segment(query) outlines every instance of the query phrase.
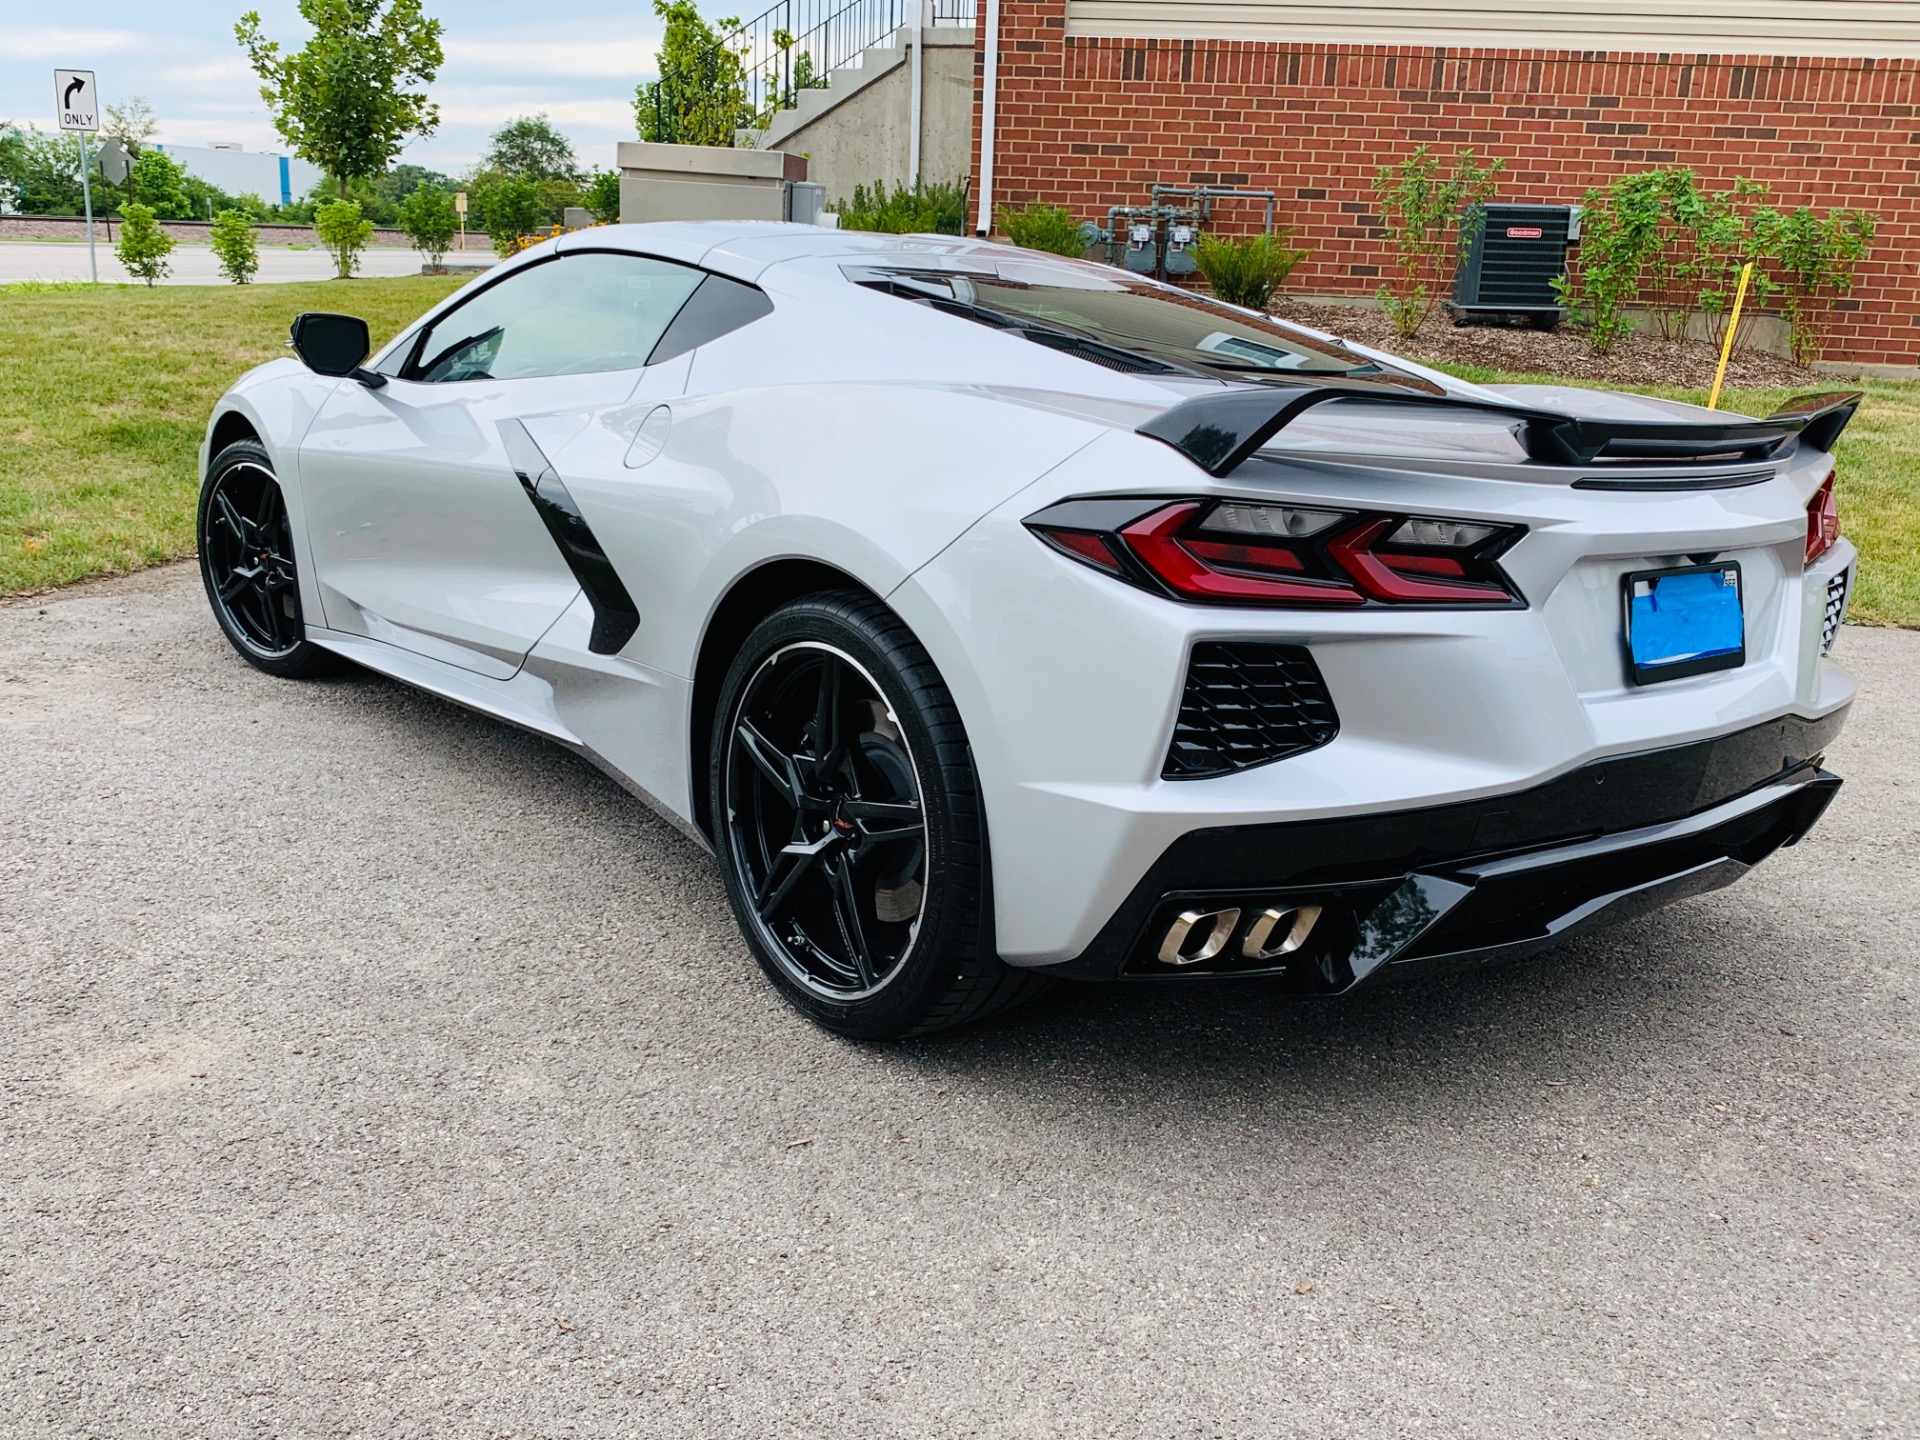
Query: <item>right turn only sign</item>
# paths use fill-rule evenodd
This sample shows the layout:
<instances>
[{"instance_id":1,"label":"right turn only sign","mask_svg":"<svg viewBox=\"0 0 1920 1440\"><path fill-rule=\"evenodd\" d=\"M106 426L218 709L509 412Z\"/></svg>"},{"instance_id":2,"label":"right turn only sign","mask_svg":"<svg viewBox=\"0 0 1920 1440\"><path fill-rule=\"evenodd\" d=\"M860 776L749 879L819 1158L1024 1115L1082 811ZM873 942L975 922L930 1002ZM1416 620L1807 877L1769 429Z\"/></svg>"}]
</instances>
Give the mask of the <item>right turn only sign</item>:
<instances>
[{"instance_id":1,"label":"right turn only sign","mask_svg":"<svg viewBox=\"0 0 1920 1440\"><path fill-rule=\"evenodd\" d=\"M99 129L97 93L94 72L89 71L56 69L55 86L60 130L71 132L95 132Z\"/></svg>"}]
</instances>

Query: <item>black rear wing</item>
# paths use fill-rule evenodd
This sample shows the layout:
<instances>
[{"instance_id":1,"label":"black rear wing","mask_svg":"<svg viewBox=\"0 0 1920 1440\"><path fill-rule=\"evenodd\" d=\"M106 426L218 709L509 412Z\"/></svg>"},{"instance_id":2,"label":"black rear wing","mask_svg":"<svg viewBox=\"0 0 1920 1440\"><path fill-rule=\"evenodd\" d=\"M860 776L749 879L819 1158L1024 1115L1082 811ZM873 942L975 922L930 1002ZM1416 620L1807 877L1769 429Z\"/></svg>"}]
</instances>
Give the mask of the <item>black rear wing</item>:
<instances>
[{"instance_id":1,"label":"black rear wing","mask_svg":"<svg viewBox=\"0 0 1920 1440\"><path fill-rule=\"evenodd\" d=\"M1763 419L1730 416L1724 421L1630 421L1587 419L1516 405L1407 390L1364 381L1329 379L1309 383L1238 388L1189 398L1138 427L1138 432L1172 446L1214 477L1228 475L1306 411L1320 404L1345 399L1496 416L1520 422L1516 432L1531 461L1562 466L1581 466L1598 463L1749 462L1776 458L1794 441L1828 452L1861 403L1861 392L1838 392L1798 397Z\"/></svg>"}]
</instances>

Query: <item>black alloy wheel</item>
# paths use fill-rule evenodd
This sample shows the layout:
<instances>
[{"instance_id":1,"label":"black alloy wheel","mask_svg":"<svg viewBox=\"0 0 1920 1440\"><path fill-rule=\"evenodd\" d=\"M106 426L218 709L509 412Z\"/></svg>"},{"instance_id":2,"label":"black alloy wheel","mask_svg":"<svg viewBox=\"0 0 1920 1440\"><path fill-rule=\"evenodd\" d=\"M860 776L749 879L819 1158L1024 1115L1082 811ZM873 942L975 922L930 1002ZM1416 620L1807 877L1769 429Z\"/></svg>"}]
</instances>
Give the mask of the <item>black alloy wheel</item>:
<instances>
[{"instance_id":1,"label":"black alloy wheel","mask_svg":"<svg viewBox=\"0 0 1920 1440\"><path fill-rule=\"evenodd\" d=\"M728 776L729 841L737 866L752 888L752 909L794 981L839 1002L872 995L894 977L918 930L925 897L927 846L926 823L911 755L897 720L872 677L846 653L817 641L799 641L772 654L756 670L735 713Z\"/></svg>"},{"instance_id":2,"label":"black alloy wheel","mask_svg":"<svg viewBox=\"0 0 1920 1440\"><path fill-rule=\"evenodd\" d=\"M868 595L834 594L792 602L759 625L736 660L722 693L713 754L713 812L730 901L758 961L792 1003L827 1028L859 1038L895 1038L976 1018L1035 992L1045 981L1002 964L983 938L984 829L967 746L952 702L926 654L894 614Z\"/></svg>"},{"instance_id":3,"label":"black alloy wheel","mask_svg":"<svg viewBox=\"0 0 1920 1440\"><path fill-rule=\"evenodd\" d=\"M331 654L307 640L301 607L291 526L284 498L266 450L254 441L228 445L215 459L203 484L198 511L198 545L202 576L215 617L235 649L257 668L282 677L297 677L321 672L332 665Z\"/></svg>"}]
</instances>

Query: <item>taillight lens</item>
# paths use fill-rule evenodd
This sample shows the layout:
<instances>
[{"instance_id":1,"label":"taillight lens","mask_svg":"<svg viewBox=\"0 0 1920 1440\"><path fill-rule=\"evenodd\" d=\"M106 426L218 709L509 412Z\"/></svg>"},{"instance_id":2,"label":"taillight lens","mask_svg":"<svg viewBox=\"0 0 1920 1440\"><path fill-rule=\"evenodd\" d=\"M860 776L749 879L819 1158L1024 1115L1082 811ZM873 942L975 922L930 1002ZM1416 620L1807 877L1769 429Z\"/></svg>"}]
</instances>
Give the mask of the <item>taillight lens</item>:
<instances>
[{"instance_id":1,"label":"taillight lens","mask_svg":"<svg viewBox=\"0 0 1920 1440\"><path fill-rule=\"evenodd\" d=\"M1427 517L1205 500L1180 500L1143 510L1148 501L1103 498L1063 502L1027 518L1029 529L1063 554L1135 584L1193 602L1256 606L1341 608L1367 605L1514 606L1525 602L1494 560L1523 532L1519 527Z\"/></svg>"},{"instance_id":2,"label":"taillight lens","mask_svg":"<svg viewBox=\"0 0 1920 1440\"><path fill-rule=\"evenodd\" d=\"M1811 565L1838 541L1840 532L1834 488L1836 472L1830 472L1808 503L1805 559L1806 565Z\"/></svg>"}]
</instances>

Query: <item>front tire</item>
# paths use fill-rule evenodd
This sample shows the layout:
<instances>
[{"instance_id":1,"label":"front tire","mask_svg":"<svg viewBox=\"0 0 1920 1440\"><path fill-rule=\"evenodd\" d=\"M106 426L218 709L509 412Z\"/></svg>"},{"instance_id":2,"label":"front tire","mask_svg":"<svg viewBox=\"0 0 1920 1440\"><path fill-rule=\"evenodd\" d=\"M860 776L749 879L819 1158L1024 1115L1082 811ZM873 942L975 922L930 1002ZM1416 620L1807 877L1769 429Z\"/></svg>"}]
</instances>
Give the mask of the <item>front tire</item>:
<instances>
[{"instance_id":1,"label":"front tire","mask_svg":"<svg viewBox=\"0 0 1920 1440\"><path fill-rule=\"evenodd\" d=\"M896 615L870 596L847 591L804 598L776 610L750 634L723 683L710 759L711 811L729 900L756 960L789 1002L824 1028L856 1039L896 1039L980 1018L1038 993L1047 980L1005 965L984 938L985 847L983 819L966 736L954 703L929 656Z\"/></svg>"},{"instance_id":2,"label":"front tire","mask_svg":"<svg viewBox=\"0 0 1920 1440\"><path fill-rule=\"evenodd\" d=\"M234 648L254 667L281 678L304 678L324 673L338 665L334 655L306 639L290 520L269 453L256 441L239 441L224 448L210 465L199 499L196 533L202 577L216 620Z\"/></svg>"}]
</instances>

